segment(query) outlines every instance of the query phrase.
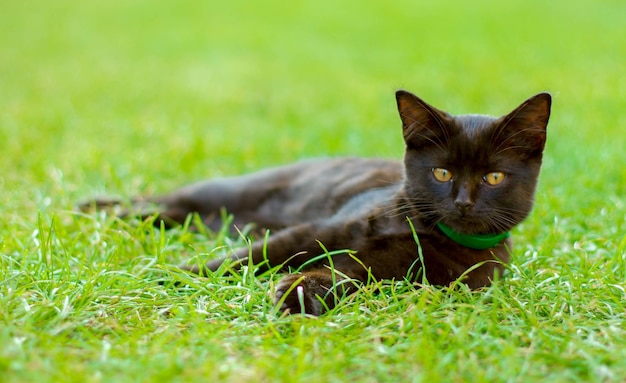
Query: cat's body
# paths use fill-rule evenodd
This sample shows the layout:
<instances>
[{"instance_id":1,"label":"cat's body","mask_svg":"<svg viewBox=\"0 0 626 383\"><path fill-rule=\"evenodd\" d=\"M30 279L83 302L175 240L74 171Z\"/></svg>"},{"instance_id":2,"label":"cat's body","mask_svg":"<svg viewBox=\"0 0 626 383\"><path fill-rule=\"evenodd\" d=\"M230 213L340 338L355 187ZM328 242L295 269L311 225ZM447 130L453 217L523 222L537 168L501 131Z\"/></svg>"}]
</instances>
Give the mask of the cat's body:
<instances>
[{"instance_id":1,"label":"cat's body","mask_svg":"<svg viewBox=\"0 0 626 383\"><path fill-rule=\"evenodd\" d=\"M189 213L200 213L210 227L220 227L220 210L224 208L234 215L234 225L239 226L252 222L272 233L267 242L260 240L253 242L251 248L235 249L227 258L239 264L253 263L262 267L304 267L304 272L285 276L277 285L275 300L284 309L317 315L335 304L337 297L357 289L351 280L366 282L372 279L411 279L421 281L424 273L430 284L446 285L460 278L472 288L486 286L509 259L510 242L504 234L524 219L531 209L544 146L551 99L548 94L540 94L528 100L510 114L500 118L472 115L454 117L432 107L408 92L400 91L396 94L407 148L403 162L376 159L344 158L307 161L243 176L207 181L188 186L168 195L147 199L158 204L163 220L183 222ZM202 268L191 266L182 268L201 274L218 269L226 259L211 260ZM312 259L326 252L334 253L309 264ZM102 199L96 205L103 206L111 203ZM338 250L353 250L334 254Z\"/></svg>"}]
</instances>

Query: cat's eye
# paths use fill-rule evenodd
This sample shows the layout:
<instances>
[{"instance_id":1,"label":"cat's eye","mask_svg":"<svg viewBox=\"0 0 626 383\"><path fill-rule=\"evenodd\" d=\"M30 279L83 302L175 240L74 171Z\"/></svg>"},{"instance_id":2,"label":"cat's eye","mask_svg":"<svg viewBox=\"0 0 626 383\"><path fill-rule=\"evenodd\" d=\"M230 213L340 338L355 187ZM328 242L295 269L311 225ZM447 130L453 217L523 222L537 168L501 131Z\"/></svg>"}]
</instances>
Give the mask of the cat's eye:
<instances>
[{"instance_id":1,"label":"cat's eye","mask_svg":"<svg viewBox=\"0 0 626 383\"><path fill-rule=\"evenodd\" d=\"M433 168L432 171L434 177L437 181L442 182L447 182L451 180L452 179L452 175L447 169L439 168Z\"/></svg>"},{"instance_id":2,"label":"cat's eye","mask_svg":"<svg viewBox=\"0 0 626 383\"><path fill-rule=\"evenodd\" d=\"M483 177L483 180L488 184L494 186L499 184L502 183L505 177L504 173L500 172L490 172Z\"/></svg>"}]
</instances>

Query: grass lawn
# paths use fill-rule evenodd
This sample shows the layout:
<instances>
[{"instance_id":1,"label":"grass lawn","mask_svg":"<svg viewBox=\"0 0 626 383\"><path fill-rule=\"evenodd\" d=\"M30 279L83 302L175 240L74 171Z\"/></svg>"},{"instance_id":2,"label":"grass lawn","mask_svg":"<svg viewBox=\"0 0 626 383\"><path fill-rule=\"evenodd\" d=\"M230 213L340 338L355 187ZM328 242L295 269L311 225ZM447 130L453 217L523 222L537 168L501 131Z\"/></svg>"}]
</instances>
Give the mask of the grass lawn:
<instances>
[{"instance_id":1,"label":"grass lawn","mask_svg":"<svg viewBox=\"0 0 626 383\"><path fill-rule=\"evenodd\" d=\"M67 0L45 2L7 0L0 5L0 382L145 382L156 381L261 382L511 382L626 381L626 77L626 2L617 0L581 1L416 1L216 2L183 0L179 2ZM554 96L545 160L533 214L514 233L516 245L508 273L491 287L475 292L385 282L365 289L322 318L282 317L274 312L269 296L278 275L192 278L169 266L186 259L211 257L224 246L242 245L242 240L215 233L152 229L149 223L124 222L103 214L84 215L73 211L77 201L102 194L124 196L168 191L182 184L203 178L239 173L316 156L360 155L400 158L404 147L393 93L398 88L406 88L436 106L454 113L505 114L534 93L547 90Z\"/></svg>"}]
</instances>

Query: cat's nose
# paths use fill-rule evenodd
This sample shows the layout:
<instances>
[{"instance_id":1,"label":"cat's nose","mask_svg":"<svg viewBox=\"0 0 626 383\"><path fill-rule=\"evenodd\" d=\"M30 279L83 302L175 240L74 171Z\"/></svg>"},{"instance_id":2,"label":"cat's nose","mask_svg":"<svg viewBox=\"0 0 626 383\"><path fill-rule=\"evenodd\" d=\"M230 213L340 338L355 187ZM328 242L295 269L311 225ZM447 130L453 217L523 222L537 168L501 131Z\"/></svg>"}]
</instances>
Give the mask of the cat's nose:
<instances>
[{"instance_id":1,"label":"cat's nose","mask_svg":"<svg viewBox=\"0 0 626 383\"><path fill-rule=\"evenodd\" d=\"M474 204L471 197L467 187L464 185L460 187L460 188L454 201L455 206L461 213L463 215L470 211Z\"/></svg>"},{"instance_id":2,"label":"cat's nose","mask_svg":"<svg viewBox=\"0 0 626 383\"><path fill-rule=\"evenodd\" d=\"M465 199L467 200L458 200L458 198L455 202L456 207L461 213L463 215L470 211L473 206L473 205L472 201Z\"/></svg>"}]
</instances>

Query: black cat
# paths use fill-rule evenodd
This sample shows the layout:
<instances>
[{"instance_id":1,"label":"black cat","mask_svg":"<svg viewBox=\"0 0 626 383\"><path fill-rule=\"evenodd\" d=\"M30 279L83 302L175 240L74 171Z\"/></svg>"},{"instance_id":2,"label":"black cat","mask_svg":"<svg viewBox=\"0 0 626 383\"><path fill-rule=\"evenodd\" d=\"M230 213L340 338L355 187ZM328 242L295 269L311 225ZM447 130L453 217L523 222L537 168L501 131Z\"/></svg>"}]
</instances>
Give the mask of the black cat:
<instances>
[{"instance_id":1,"label":"black cat","mask_svg":"<svg viewBox=\"0 0 626 383\"><path fill-rule=\"evenodd\" d=\"M369 278L381 279L426 278L431 284L446 285L459 278L471 288L489 285L496 271L501 272L509 257L510 246L509 231L529 214L533 204L535 188L540 169L551 105L551 95L542 93L530 98L510 113L500 118L477 115L452 116L429 105L408 91L397 91L396 96L406 147L403 163L379 159L344 158L313 160L237 177L211 180L188 186L164 196L135 200L138 208L147 201L160 206L160 218L167 223L184 221L188 214L198 212L212 228L221 226L219 211L224 208L234 215L234 226L252 222L261 228L270 229L272 234L267 242L255 241L250 248L235 249L227 258L209 261L204 268L182 266L200 275L216 270L224 262L234 262L239 265L251 262L262 267L305 267L302 273L286 275L277 285L275 299L281 309L318 315L335 304L338 297L356 290L354 281L367 282ZM116 202L109 200L95 201L96 207L104 207ZM324 249L330 252L349 249L354 252L340 252L330 257Z\"/></svg>"}]
</instances>

